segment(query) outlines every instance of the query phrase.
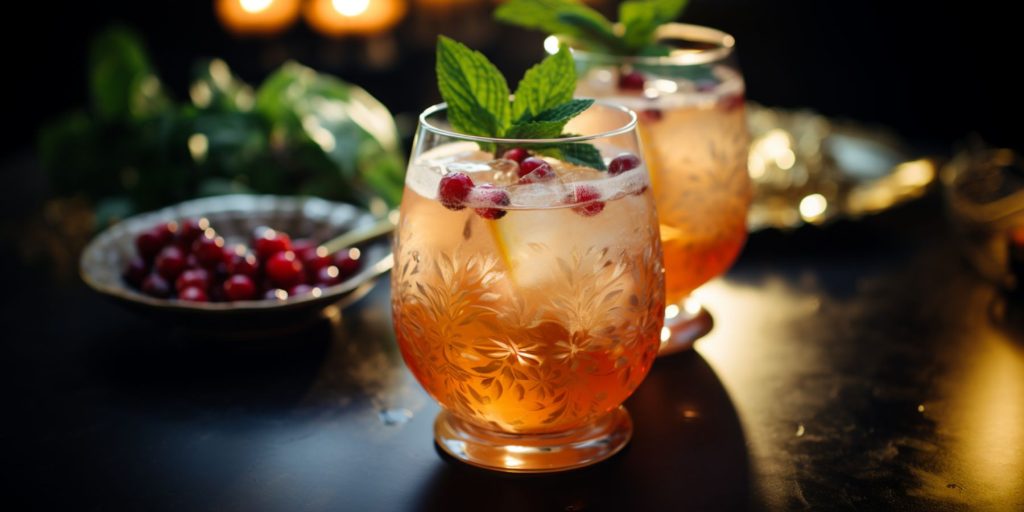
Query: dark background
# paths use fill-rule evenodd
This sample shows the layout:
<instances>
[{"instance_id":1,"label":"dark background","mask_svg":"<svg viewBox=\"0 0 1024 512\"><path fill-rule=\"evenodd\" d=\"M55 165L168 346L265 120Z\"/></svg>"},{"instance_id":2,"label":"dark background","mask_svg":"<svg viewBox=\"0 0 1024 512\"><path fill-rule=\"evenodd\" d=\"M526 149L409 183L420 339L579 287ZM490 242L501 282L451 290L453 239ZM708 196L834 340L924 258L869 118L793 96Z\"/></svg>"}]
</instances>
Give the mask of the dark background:
<instances>
[{"instance_id":1,"label":"dark background","mask_svg":"<svg viewBox=\"0 0 1024 512\"><path fill-rule=\"evenodd\" d=\"M1009 13L1005 2L978 0L953 3L874 0L848 1L790 0L693 0L680 20L717 27L735 34L750 99L770 106L811 108L830 115L889 126L913 142L946 151L973 133L992 144L1023 149L1020 121L1024 113L1019 82L1012 78L1019 64L1019 19ZM159 74L178 99L185 98L193 63L200 57L222 57L242 77L255 85L286 58L294 58L321 71L327 71L366 88L408 124L420 110L438 99L433 73L433 42L437 33L446 33L486 52L513 81L542 54L542 35L495 24L490 19L491 2L455 9L443 16L425 14L414 5L393 33L397 58L378 70L367 64L365 42L357 38L334 40L315 34L301 18L284 34L274 38L235 38L219 26L210 1L154 2L122 1L96 2L33 2L10 6L3 32L5 107L8 124L0 149L4 158L31 149L38 125L66 111L86 104L86 65L90 36L117 20L141 32ZM605 0L596 7L614 14L616 0Z\"/></svg>"}]
</instances>

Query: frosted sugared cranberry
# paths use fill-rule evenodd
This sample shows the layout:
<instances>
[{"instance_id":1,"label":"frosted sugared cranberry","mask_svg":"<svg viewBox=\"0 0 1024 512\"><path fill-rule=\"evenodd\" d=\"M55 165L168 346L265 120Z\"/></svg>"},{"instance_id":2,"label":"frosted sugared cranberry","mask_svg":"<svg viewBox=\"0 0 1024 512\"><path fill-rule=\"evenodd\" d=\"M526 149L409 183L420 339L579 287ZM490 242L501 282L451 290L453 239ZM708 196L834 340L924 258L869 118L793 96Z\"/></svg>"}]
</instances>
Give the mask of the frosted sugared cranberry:
<instances>
[{"instance_id":1,"label":"frosted sugared cranberry","mask_svg":"<svg viewBox=\"0 0 1024 512\"><path fill-rule=\"evenodd\" d=\"M608 165L608 175L615 176L627 171L637 168L641 165L641 161L637 156L630 153L625 153L614 158Z\"/></svg>"},{"instance_id":2,"label":"frosted sugared cranberry","mask_svg":"<svg viewBox=\"0 0 1024 512\"><path fill-rule=\"evenodd\" d=\"M148 266L142 257L136 256L130 260L122 275L125 281L136 287L140 287L142 282L149 272Z\"/></svg>"},{"instance_id":3,"label":"frosted sugared cranberry","mask_svg":"<svg viewBox=\"0 0 1024 512\"><path fill-rule=\"evenodd\" d=\"M600 199L600 193L596 188L590 185L578 185L573 189L572 200L573 203L587 203L580 206L573 207L573 211L581 215L589 217L596 215L604 209L606 203L596 200Z\"/></svg>"},{"instance_id":4,"label":"frosted sugared cranberry","mask_svg":"<svg viewBox=\"0 0 1024 512\"><path fill-rule=\"evenodd\" d=\"M223 238L214 235L210 232L204 234L196 239L192 246L191 250L200 266L211 268L224 261L224 242Z\"/></svg>"},{"instance_id":5,"label":"frosted sugared cranberry","mask_svg":"<svg viewBox=\"0 0 1024 512\"><path fill-rule=\"evenodd\" d=\"M265 264L265 271L268 278L277 286L283 288L288 288L304 282L304 270L301 262L292 251L277 252L267 260Z\"/></svg>"},{"instance_id":6,"label":"frosted sugared cranberry","mask_svg":"<svg viewBox=\"0 0 1024 512\"><path fill-rule=\"evenodd\" d=\"M139 234L135 240L135 245L139 255L147 261L151 261L160 251L164 245L160 236L155 230L151 229Z\"/></svg>"},{"instance_id":7,"label":"frosted sugared cranberry","mask_svg":"<svg viewBox=\"0 0 1024 512\"><path fill-rule=\"evenodd\" d=\"M256 229L253 241L253 248L258 258L262 261L266 261L272 256L278 253L292 250L292 245L290 237L285 233L264 227Z\"/></svg>"},{"instance_id":8,"label":"frosted sugared cranberry","mask_svg":"<svg viewBox=\"0 0 1024 512\"><path fill-rule=\"evenodd\" d=\"M629 73L620 75L618 85L620 90L639 91L643 91L645 84L645 79L644 75L635 71Z\"/></svg>"},{"instance_id":9,"label":"frosted sugared cranberry","mask_svg":"<svg viewBox=\"0 0 1024 512\"><path fill-rule=\"evenodd\" d=\"M477 188L474 198L474 202L488 204L496 206L508 206L510 203L510 198L508 194L504 189L498 188L488 184L484 184ZM475 213L486 219L495 220L502 218L507 214L506 210L499 208L474 208Z\"/></svg>"},{"instance_id":10,"label":"frosted sugared cranberry","mask_svg":"<svg viewBox=\"0 0 1024 512\"><path fill-rule=\"evenodd\" d=\"M299 284L287 290L290 297L299 296L311 293L316 289L319 288L305 284Z\"/></svg>"},{"instance_id":11,"label":"frosted sugared cranberry","mask_svg":"<svg viewBox=\"0 0 1024 512\"><path fill-rule=\"evenodd\" d=\"M226 265L226 269L229 274L242 274L251 277L256 277L259 270L259 263L255 255L249 252L240 253L235 251Z\"/></svg>"},{"instance_id":12,"label":"frosted sugared cranberry","mask_svg":"<svg viewBox=\"0 0 1024 512\"><path fill-rule=\"evenodd\" d=\"M154 265L154 270L164 278L173 281L185 269L186 263L186 258L184 253L176 246L171 245L163 248L157 256Z\"/></svg>"},{"instance_id":13,"label":"frosted sugared cranberry","mask_svg":"<svg viewBox=\"0 0 1024 512\"><path fill-rule=\"evenodd\" d=\"M324 267L318 270L313 280L317 285L331 286L340 283L342 279L339 268L331 264L330 266Z\"/></svg>"},{"instance_id":14,"label":"frosted sugared cranberry","mask_svg":"<svg viewBox=\"0 0 1024 512\"><path fill-rule=\"evenodd\" d=\"M465 200L467 199L474 186L472 179L467 174L457 172L447 174L441 178L439 186L439 200L443 206L450 210L457 211L463 209Z\"/></svg>"},{"instance_id":15,"label":"frosted sugared cranberry","mask_svg":"<svg viewBox=\"0 0 1024 512\"><path fill-rule=\"evenodd\" d=\"M204 233L205 229L209 227L208 222L204 219L201 221L193 219L186 219L180 222L177 237L180 245L186 248L190 248L195 241Z\"/></svg>"},{"instance_id":16,"label":"frosted sugared cranberry","mask_svg":"<svg viewBox=\"0 0 1024 512\"><path fill-rule=\"evenodd\" d=\"M361 253L358 248L341 250L334 256L334 264L339 270L341 279L344 280L358 272L361 265Z\"/></svg>"},{"instance_id":17,"label":"frosted sugared cranberry","mask_svg":"<svg viewBox=\"0 0 1024 512\"><path fill-rule=\"evenodd\" d=\"M150 296L158 298L167 298L171 296L172 290L168 281L156 273L151 273L143 279L141 286L142 292Z\"/></svg>"},{"instance_id":18,"label":"frosted sugared cranberry","mask_svg":"<svg viewBox=\"0 0 1024 512\"><path fill-rule=\"evenodd\" d=\"M503 153L502 158L505 159L514 161L520 165L529 155L528 150L521 148L513 148L508 150Z\"/></svg>"},{"instance_id":19,"label":"frosted sugared cranberry","mask_svg":"<svg viewBox=\"0 0 1024 512\"><path fill-rule=\"evenodd\" d=\"M253 299L256 295L256 287L252 279L248 276L240 274L236 274L229 277L223 284L222 288L226 299L232 301Z\"/></svg>"},{"instance_id":20,"label":"frosted sugared cranberry","mask_svg":"<svg viewBox=\"0 0 1024 512\"><path fill-rule=\"evenodd\" d=\"M205 290L208 286L210 281L210 274L204 269L188 269L181 273L175 282L175 288L180 293L187 288L193 287L200 288Z\"/></svg>"},{"instance_id":21,"label":"frosted sugared cranberry","mask_svg":"<svg viewBox=\"0 0 1024 512\"><path fill-rule=\"evenodd\" d=\"M209 300L204 288L190 286L180 291L178 298L183 301L200 302L206 302Z\"/></svg>"}]
</instances>

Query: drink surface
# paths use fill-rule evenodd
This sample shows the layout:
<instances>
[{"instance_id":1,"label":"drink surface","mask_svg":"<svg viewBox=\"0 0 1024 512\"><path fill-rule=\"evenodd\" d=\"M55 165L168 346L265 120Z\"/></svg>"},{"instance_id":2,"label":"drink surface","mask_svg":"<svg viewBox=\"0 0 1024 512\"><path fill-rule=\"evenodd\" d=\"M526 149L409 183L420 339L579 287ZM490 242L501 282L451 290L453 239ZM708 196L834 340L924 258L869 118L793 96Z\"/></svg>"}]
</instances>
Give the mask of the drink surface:
<instances>
[{"instance_id":1,"label":"drink surface","mask_svg":"<svg viewBox=\"0 0 1024 512\"><path fill-rule=\"evenodd\" d=\"M606 69L594 69L579 79L577 96L605 98L629 107L638 113L638 131L642 141L661 223L661 234L666 272L666 298L668 303L678 303L705 282L727 270L736 258L746 239L746 219L752 193L747 168L747 153L749 141L743 104L744 83L738 72L723 66L714 68L715 80L707 83L665 78L648 79L642 90L625 91L618 87L614 74Z\"/></svg>"},{"instance_id":2,"label":"drink surface","mask_svg":"<svg viewBox=\"0 0 1024 512\"><path fill-rule=\"evenodd\" d=\"M421 384L442 405L479 426L507 432L550 433L576 428L618 406L639 384L651 366L658 347L664 301L656 216L643 167L617 176L554 162L557 181L507 187L511 202L501 219L487 219L473 212L478 203L454 212L438 203L437 184L445 171L467 172L476 183L509 184L507 161L489 162L491 155L475 151L475 144L454 143L424 154L410 166L395 246L395 267L392 274L393 312L398 340L404 359ZM580 214L580 204L566 205L566 198L577 185L598 190L604 207L597 214Z\"/></svg>"}]
</instances>

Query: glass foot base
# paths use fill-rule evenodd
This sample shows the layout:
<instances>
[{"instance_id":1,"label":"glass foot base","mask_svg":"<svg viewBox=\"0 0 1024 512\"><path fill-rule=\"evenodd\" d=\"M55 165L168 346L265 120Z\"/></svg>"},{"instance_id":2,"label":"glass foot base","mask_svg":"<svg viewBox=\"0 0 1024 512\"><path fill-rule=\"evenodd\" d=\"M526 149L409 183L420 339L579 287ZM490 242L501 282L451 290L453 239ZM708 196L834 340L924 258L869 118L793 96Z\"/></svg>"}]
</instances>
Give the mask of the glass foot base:
<instances>
[{"instance_id":1,"label":"glass foot base","mask_svg":"<svg viewBox=\"0 0 1024 512\"><path fill-rule=\"evenodd\" d=\"M522 434L509 434L483 429L460 419L445 409L439 414L435 422L435 441L442 450L456 459L475 466L498 471L518 473L538 473L562 471L591 465L604 460L619 452L631 439L633 428L629 413L621 406L606 415L581 428L555 434L530 435Z\"/></svg>"},{"instance_id":2,"label":"glass foot base","mask_svg":"<svg viewBox=\"0 0 1024 512\"><path fill-rule=\"evenodd\" d=\"M671 305L666 308L666 316L662 333L662 341L658 353L659 357L676 353L691 349L695 341L709 333L714 325L712 316L706 309L692 298L688 298L681 305Z\"/></svg>"}]
</instances>

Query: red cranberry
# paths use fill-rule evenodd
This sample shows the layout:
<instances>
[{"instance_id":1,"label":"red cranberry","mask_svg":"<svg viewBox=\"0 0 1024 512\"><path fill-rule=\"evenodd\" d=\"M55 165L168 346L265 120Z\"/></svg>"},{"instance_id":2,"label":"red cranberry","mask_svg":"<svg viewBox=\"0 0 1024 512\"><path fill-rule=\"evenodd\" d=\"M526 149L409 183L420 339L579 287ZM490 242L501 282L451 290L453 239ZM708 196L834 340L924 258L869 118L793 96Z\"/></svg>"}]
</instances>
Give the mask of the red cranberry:
<instances>
[{"instance_id":1,"label":"red cranberry","mask_svg":"<svg viewBox=\"0 0 1024 512\"><path fill-rule=\"evenodd\" d=\"M320 288L315 287L305 284L299 284L289 289L288 294L290 297L299 296L305 294L311 293Z\"/></svg>"},{"instance_id":2,"label":"red cranberry","mask_svg":"<svg viewBox=\"0 0 1024 512\"><path fill-rule=\"evenodd\" d=\"M523 160L520 165L518 172L520 178L524 177L538 169L542 172L546 171L554 174L549 163L541 158L535 157L530 157Z\"/></svg>"},{"instance_id":3,"label":"red cranberry","mask_svg":"<svg viewBox=\"0 0 1024 512\"><path fill-rule=\"evenodd\" d=\"M237 251L232 253L231 257L226 265L226 271L230 274L242 274L252 277L256 277L259 271L259 262L254 254L247 252L240 254Z\"/></svg>"},{"instance_id":4,"label":"red cranberry","mask_svg":"<svg viewBox=\"0 0 1024 512\"><path fill-rule=\"evenodd\" d=\"M157 226L154 229L155 234L159 237L163 245L167 245L173 242L179 229L176 222L171 221Z\"/></svg>"},{"instance_id":5,"label":"red cranberry","mask_svg":"<svg viewBox=\"0 0 1024 512\"><path fill-rule=\"evenodd\" d=\"M177 247L172 245L163 248L156 258L154 265L155 271L167 280L174 280L185 269L186 263L185 254Z\"/></svg>"},{"instance_id":6,"label":"red cranberry","mask_svg":"<svg viewBox=\"0 0 1024 512\"><path fill-rule=\"evenodd\" d=\"M451 210L456 211L464 208L464 203L474 186L473 182L469 176L463 173L450 173L441 178L439 186L439 199L442 205Z\"/></svg>"},{"instance_id":7,"label":"red cranberry","mask_svg":"<svg viewBox=\"0 0 1024 512\"><path fill-rule=\"evenodd\" d=\"M292 250L292 245L290 237L285 233L264 227L257 229L254 237L253 246L258 257L261 261L266 261L272 256L278 253Z\"/></svg>"},{"instance_id":8,"label":"red cranberry","mask_svg":"<svg viewBox=\"0 0 1024 512\"><path fill-rule=\"evenodd\" d=\"M197 261L202 267L211 268L224 261L224 239L218 236L208 236L214 233L205 233L194 242L191 249Z\"/></svg>"},{"instance_id":9,"label":"red cranberry","mask_svg":"<svg viewBox=\"0 0 1024 512\"><path fill-rule=\"evenodd\" d=\"M188 269L181 273L175 282L175 287L180 294L184 289L193 287L205 290L208 286L210 281L210 276L206 269Z\"/></svg>"},{"instance_id":10,"label":"red cranberry","mask_svg":"<svg viewBox=\"0 0 1024 512\"><path fill-rule=\"evenodd\" d=\"M229 277L223 284L223 291L227 300L233 301L253 299L256 295L256 287L252 279L248 276L240 274L236 274Z\"/></svg>"},{"instance_id":11,"label":"red cranberry","mask_svg":"<svg viewBox=\"0 0 1024 512\"><path fill-rule=\"evenodd\" d=\"M312 255L307 254L307 257L302 259L303 265L307 272L311 276L315 276L318 271L323 268L332 265L334 260L331 256L327 254L327 248L321 247L316 251L311 254Z\"/></svg>"},{"instance_id":12,"label":"red cranberry","mask_svg":"<svg viewBox=\"0 0 1024 512\"><path fill-rule=\"evenodd\" d=\"M580 206L573 207L573 211L581 215L589 217L596 215L602 211L605 206L604 202L597 201L600 197L599 191L594 187L590 185L578 185L573 189L572 201L575 203L587 203Z\"/></svg>"},{"instance_id":13,"label":"red cranberry","mask_svg":"<svg viewBox=\"0 0 1024 512\"><path fill-rule=\"evenodd\" d=\"M508 150L503 153L502 158L505 159L514 161L520 165L529 155L528 150L521 148L513 148Z\"/></svg>"},{"instance_id":14,"label":"red cranberry","mask_svg":"<svg viewBox=\"0 0 1024 512\"><path fill-rule=\"evenodd\" d=\"M318 244L314 241L310 239L296 239L292 241L292 246L291 250L298 256L301 261L305 261L305 260L309 254L315 254Z\"/></svg>"},{"instance_id":15,"label":"red cranberry","mask_svg":"<svg viewBox=\"0 0 1024 512\"><path fill-rule=\"evenodd\" d=\"M484 184L477 188L475 202L479 202L489 204L496 206L508 206L510 203L510 198L506 191L488 184ZM499 208L475 208L474 211L483 218L491 220L496 220L501 218L508 214L506 210Z\"/></svg>"},{"instance_id":16,"label":"red cranberry","mask_svg":"<svg viewBox=\"0 0 1024 512\"><path fill-rule=\"evenodd\" d=\"M164 246L160 235L154 229L150 229L139 234L135 240L135 245L139 255L147 261L151 261Z\"/></svg>"},{"instance_id":17,"label":"red cranberry","mask_svg":"<svg viewBox=\"0 0 1024 512\"><path fill-rule=\"evenodd\" d=\"M183 247L190 248L195 241L200 237L209 226L209 222L204 219L197 220L193 219L186 219L181 221L178 231L177 239Z\"/></svg>"},{"instance_id":18,"label":"red cranberry","mask_svg":"<svg viewBox=\"0 0 1024 512\"><path fill-rule=\"evenodd\" d=\"M266 273L270 280L278 286L282 288L288 288L294 286L303 282L304 274L303 265L292 251L278 252L272 256L266 261L265 268Z\"/></svg>"},{"instance_id":19,"label":"red cranberry","mask_svg":"<svg viewBox=\"0 0 1024 512\"><path fill-rule=\"evenodd\" d=\"M744 106L745 100L744 94L735 94L733 95L725 96L719 100L723 110L727 111L731 111Z\"/></svg>"},{"instance_id":20,"label":"red cranberry","mask_svg":"<svg viewBox=\"0 0 1024 512\"><path fill-rule=\"evenodd\" d=\"M636 156L630 153L625 153L614 158L608 165L608 175L615 176L627 171L637 168L641 165L640 159Z\"/></svg>"},{"instance_id":21,"label":"red cranberry","mask_svg":"<svg viewBox=\"0 0 1024 512\"><path fill-rule=\"evenodd\" d=\"M150 271L144 259L137 256L130 260L122 275L125 281L136 287L140 287L142 282Z\"/></svg>"},{"instance_id":22,"label":"red cranberry","mask_svg":"<svg viewBox=\"0 0 1024 512\"><path fill-rule=\"evenodd\" d=\"M338 269L342 280L346 279L358 272L361 265L360 257L362 253L356 248L339 251L334 258L334 264Z\"/></svg>"},{"instance_id":23,"label":"red cranberry","mask_svg":"<svg viewBox=\"0 0 1024 512\"><path fill-rule=\"evenodd\" d=\"M332 286L341 282L342 278L339 268L331 264L330 266L324 267L318 270L315 277L314 282L319 285Z\"/></svg>"},{"instance_id":24,"label":"red cranberry","mask_svg":"<svg viewBox=\"0 0 1024 512\"><path fill-rule=\"evenodd\" d=\"M643 74L634 71L629 73L620 75L618 85L620 90L643 91L645 86L645 78Z\"/></svg>"},{"instance_id":25,"label":"red cranberry","mask_svg":"<svg viewBox=\"0 0 1024 512\"><path fill-rule=\"evenodd\" d=\"M661 110L657 109L646 109L638 112L638 117L643 121L652 122L659 121L663 118L663 114Z\"/></svg>"},{"instance_id":26,"label":"red cranberry","mask_svg":"<svg viewBox=\"0 0 1024 512\"><path fill-rule=\"evenodd\" d=\"M179 299L184 301L199 302L208 302L208 297L203 288L191 286L184 289L179 292Z\"/></svg>"},{"instance_id":27,"label":"red cranberry","mask_svg":"<svg viewBox=\"0 0 1024 512\"><path fill-rule=\"evenodd\" d=\"M167 298L171 296L172 290L168 281L156 273L151 273L143 279L141 286L141 290L146 294L158 298Z\"/></svg>"}]
</instances>

